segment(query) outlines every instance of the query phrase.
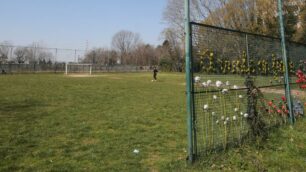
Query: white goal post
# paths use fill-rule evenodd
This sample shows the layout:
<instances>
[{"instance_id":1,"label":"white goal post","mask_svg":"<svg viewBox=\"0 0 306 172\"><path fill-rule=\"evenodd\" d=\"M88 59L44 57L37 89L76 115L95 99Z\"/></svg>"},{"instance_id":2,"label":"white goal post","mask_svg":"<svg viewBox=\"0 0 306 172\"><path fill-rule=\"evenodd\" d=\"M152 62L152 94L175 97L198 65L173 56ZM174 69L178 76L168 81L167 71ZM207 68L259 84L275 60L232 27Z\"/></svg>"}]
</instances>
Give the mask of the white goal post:
<instances>
[{"instance_id":1,"label":"white goal post","mask_svg":"<svg viewBox=\"0 0 306 172\"><path fill-rule=\"evenodd\" d=\"M80 64L66 63L65 68L65 74L67 75L71 73L76 74L87 74L92 75L92 64Z\"/></svg>"}]
</instances>

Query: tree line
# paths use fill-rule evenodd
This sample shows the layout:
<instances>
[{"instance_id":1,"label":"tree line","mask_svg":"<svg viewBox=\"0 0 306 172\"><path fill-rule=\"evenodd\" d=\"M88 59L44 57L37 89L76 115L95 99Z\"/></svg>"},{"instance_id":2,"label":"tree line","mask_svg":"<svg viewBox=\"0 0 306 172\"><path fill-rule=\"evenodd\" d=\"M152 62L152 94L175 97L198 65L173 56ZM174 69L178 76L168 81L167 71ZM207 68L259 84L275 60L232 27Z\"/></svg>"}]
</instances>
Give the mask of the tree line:
<instances>
[{"instance_id":1,"label":"tree line","mask_svg":"<svg viewBox=\"0 0 306 172\"><path fill-rule=\"evenodd\" d=\"M225 28L275 37L279 37L279 25L277 7L277 0L191 0L191 20L196 22ZM286 33L286 40L291 41L298 42L306 44L306 4L305 0L286 0L283 7L285 29ZM177 42L175 43L182 53L184 52L183 46L185 37L184 32L184 0L168 0L163 16L164 21L169 24L165 30L174 33L175 39ZM210 35L208 34L201 37L202 40L193 40L197 42L196 49L212 51L221 51L230 45L232 46L237 44L227 44L231 41L234 42L234 36L229 40L225 37L230 37L230 35ZM265 45L258 44L257 46L262 48L257 51L267 51L268 47L264 47ZM214 41L215 46L203 44L203 40L210 44ZM197 34L202 34L208 31L199 30ZM262 41L253 39L253 45L255 41L263 43ZM219 49L208 49L213 47L215 48L219 47ZM236 57L227 57L231 59ZM219 40L215 38L219 36ZM202 39L210 39L209 41ZM214 40L209 38L214 37ZM242 48L235 48L238 50ZM215 34L213 31L211 34Z\"/></svg>"},{"instance_id":2,"label":"tree line","mask_svg":"<svg viewBox=\"0 0 306 172\"><path fill-rule=\"evenodd\" d=\"M180 45L176 43L178 43L177 38L171 30L167 30L162 33L165 39L161 45L156 46L149 44L143 42L139 34L131 32L132 31L123 30L118 32L113 36L111 48L95 48L86 53L84 58L82 62L87 63L103 65L107 66L118 65L150 66L159 66L162 70L169 71L179 71L182 67L182 63L183 55L181 51Z\"/></svg>"},{"instance_id":3,"label":"tree line","mask_svg":"<svg viewBox=\"0 0 306 172\"><path fill-rule=\"evenodd\" d=\"M191 19L194 21L207 24L232 29L248 32L279 37L279 29L277 5L277 0L199 0L191 0ZM283 7L285 23L286 35L288 40L306 43L306 4L305 0L286 0ZM164 12L164 20L169 24L168 27L176 32L178 36L182 39L184 38L184 0L168 0L167 6Z\"/></svg>"},{"instance_id":4,"label":"tree line","mask_svg":"<svg viewBox=\"0 0 306 172\"><path fill-rule=\"evenodd\" d=\"M27 47L14 47L10 42L6 41L0 43L0 64L10 63L11 64L25 64L23 63L30 64L51 64L54 62L52 61L54 57L52 53L40 47L39 43L34 43L30 45ZM9 59L10 56L13 56L13 58Z\"/></svg>"}]
</instances>

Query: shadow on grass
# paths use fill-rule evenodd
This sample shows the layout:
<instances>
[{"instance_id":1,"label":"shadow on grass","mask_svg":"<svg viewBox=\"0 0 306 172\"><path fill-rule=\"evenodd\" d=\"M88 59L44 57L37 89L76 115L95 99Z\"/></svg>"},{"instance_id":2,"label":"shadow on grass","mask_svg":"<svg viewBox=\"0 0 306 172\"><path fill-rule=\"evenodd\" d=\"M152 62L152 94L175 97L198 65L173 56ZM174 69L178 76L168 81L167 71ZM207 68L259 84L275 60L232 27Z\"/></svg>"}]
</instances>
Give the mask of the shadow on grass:
<instances>
[{"instance_id":1,"label":"shadow on grass","mask_svg":"<svg viewBox=\"0 0 306 172\"><path fill-rule=\"evenodd\" d=\"M19 161L27 156L29 156L30 152L38 146L41 133L36 131L37 123L38 119L42 118L41 108L45 108L47 106L43 102L33 99L29 99L15 100L6 101L3 98L0 102L0 128L2 133L0 133L0 171L16 171L20 170L22 171L24 167L21 165L16 165Z\"/></svg>"},{"instance_id":2,"label":"shadow on grass","mask_svg":"<svg viewBox=\"0 0 306 172\"><path fill-rule=\"evenodd\" d=\"M23 100L16 100L7 102L1 101L0 102L0 113L1 111L0 116L5 116L21 112L23 113L31 111L35 109L36 108L42 107L46 107L47 105L41 101L40 101L33 99L27 99Z\"/></svg>"}]
</instances>

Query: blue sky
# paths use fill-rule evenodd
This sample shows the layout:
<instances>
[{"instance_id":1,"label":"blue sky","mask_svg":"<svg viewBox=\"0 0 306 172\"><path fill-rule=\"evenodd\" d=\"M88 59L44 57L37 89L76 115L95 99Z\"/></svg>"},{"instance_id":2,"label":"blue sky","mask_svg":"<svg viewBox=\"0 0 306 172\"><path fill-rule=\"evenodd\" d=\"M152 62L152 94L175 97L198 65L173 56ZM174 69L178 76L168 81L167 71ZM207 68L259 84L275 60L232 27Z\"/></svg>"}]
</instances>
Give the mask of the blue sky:
<instances>
[{"instance_id":1,"label":"blue sky","mask_svg":"<svg viewBox=\"0 0 306 172\"><path fill-rule=\"evenodd\" d=\"M140 33L144 42L156 45L161 42L160 38L160 34L165 26L162 22L162 14L167 2L166 0L0 0L0 42L5 41L9 41L16 45L28 45L35 41L43 42L45 46L49 47L85 49L87 39L89 43L89 48L96 47L110 47L112 36L117 32L121 30L128 30Z\"/></svg>"}]
</instances>

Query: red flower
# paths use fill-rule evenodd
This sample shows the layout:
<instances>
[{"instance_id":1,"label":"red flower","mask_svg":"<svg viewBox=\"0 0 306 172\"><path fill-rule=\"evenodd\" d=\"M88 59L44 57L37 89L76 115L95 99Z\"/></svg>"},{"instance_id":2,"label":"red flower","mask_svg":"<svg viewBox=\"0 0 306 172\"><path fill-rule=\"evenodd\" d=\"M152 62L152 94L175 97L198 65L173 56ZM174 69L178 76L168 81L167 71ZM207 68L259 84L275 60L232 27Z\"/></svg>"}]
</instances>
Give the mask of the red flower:
<instances>
[{"instance_id":1,"label":"red flower","mask_svg":"<svg viewBox=\"0 0 306 172\"><path fill-rule=\"evenodd\" d=\"M301 83L306 82L306 77L301 70L298 70L296 74L296 75L298 78L296 81L296 83Z\"/></svg>"},{"instance_id":2,"label":"red flower","mask_svg":"<svg viewBox=\"0 0 306 172\"><path fill-rule=\"evenodd\" d=\"M289 111L287 110L284 111L286 112L284 113L289 114Z\"/></svg>"},{"instance_id":3,"label":"red flower","mask_svg":"<svg viewBox=\"0 0 306 172\"><path fill-rule=\"evenodd\" d=\"M286 108L285 104L284 106L283 104L282 109L285 110Z\"/></svg>"},{"instance_id":4,"label":"red flower","mask_svg":"<svg viewBox=\"0 0 306 172\"><path fill-rule=\"evenodd\" d=\"M282 96L282 100L285 102L286 101L286 97L284 96Z\"/></svg>"},{"instance_id":5,"label":"red flower","mask_svg":"<svg viewBox=\"0 0 306 172\"><path fill-rule=\"evenodd\" d=\"M278 113L282 113L282 112L279 108L277 111Z\"/></svg>"},{"instance_id":6,"label":"red flower","mask_svg":"<svg viewBox=\"0 0 306 172\"><path fill-rule=\"evenodd\" d=\"M268 105L271 106L273 105L273 102L269 101L271 102L268 102Z\"/></svg>"}]
</instances>

